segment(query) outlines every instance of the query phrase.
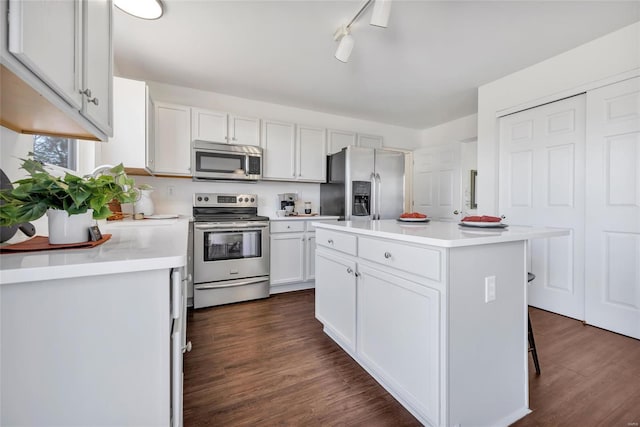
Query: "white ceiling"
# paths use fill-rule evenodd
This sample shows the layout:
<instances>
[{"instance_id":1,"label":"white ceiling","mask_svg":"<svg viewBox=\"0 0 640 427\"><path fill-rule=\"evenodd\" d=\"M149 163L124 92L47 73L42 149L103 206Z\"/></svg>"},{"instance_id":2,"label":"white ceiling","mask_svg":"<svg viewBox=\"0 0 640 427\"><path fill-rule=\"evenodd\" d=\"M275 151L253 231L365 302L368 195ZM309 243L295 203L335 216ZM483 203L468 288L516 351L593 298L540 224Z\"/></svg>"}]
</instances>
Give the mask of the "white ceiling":
<instances>
[{"instance_id":1,"label":"white ceiling","mask_svg":"<svg viewBox=\"0 0 640 427\"><path fill-rule=\"evenodd\" d=\"M418 1L394 0L387 30L369 25L372 7L352 26L355 46L348 64L342 63L333 57L337 45L332 36L337 27L351 19L362 3L358 1L267 1L163 0L166 14L159 20L147 21L131 17L116 8L114 14L114 51L117 70L122 76L160 82L269 102L414 128L422 129L475 113L477 108L477 87L640 20L640 1Z\"/></svg>"}]
</instances>

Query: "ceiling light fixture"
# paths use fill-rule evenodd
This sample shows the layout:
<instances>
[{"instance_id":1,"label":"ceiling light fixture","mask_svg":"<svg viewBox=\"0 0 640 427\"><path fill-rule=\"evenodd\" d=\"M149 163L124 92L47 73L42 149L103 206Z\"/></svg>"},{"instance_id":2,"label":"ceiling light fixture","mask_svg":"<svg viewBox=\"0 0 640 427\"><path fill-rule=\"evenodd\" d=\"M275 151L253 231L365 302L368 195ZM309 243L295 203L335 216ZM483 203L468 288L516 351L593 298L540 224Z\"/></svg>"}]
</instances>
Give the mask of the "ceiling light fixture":
<instances>
[{"instance_id":1,"label":"ceiling light fixture","mask_svg":"<svg viewBox=\"0 0 640 427\"><path fill-rule=\"evenodd\" d=\"M340 26L334 33L334 40L339 42L335 55L336 59L346 63L348 60L355 43L355 41L351 33L351 26L361 15L371 3L375 2L374 8L370 24L372 25L387 28L392 0L365 0L352 19L345 25Z\"/></svg>"},{"instance_id":2,"label":"ceiling light fixture","mask_svg":"<svg viewBox=\"0 0 640 427\"><path fill-rule=\"evenodd\" d=\"M163 14L163 6L161 0L114 0L114 4L123 11L133 16L144 19L151 20L160 18Z\"/></svg>"}]
</instances>

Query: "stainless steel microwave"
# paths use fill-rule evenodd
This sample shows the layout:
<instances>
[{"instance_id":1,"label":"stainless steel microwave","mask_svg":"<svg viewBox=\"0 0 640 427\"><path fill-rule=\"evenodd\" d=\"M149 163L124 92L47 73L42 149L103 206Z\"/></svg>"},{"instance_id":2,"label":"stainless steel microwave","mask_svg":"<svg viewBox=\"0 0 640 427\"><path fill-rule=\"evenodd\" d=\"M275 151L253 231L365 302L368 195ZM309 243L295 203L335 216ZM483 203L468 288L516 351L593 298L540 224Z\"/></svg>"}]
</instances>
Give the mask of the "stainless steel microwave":
<instances>
[{"instance_id":1,"label":"stainless steel microwave","mask_svg":"<svg viewBox=\"0 0 640 427\"><path fill-rule=\"evenodd\" d=\"M255 146L226 144L224 143L217 143L195 140L192 144L192 148L191 165L194 179L199 180L225 180L248 181L256 181L262 179L262 148Z\"/></svg>"}]
</instances>

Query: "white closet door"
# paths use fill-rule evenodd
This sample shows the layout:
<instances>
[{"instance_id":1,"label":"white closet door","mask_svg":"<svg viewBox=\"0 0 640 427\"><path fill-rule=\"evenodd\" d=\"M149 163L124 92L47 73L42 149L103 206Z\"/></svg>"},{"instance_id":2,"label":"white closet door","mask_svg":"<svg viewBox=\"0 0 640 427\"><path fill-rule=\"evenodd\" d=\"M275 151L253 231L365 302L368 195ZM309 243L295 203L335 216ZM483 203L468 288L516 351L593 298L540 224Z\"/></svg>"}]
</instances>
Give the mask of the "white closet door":
<instances>
[{"instance_id":1,"label":"white closet door","mask_svg":"<svg viewBox=\"0 0 640 427\"><path fill-rule=\"evenodd\" d=\"M640 78L635 78L590 91L587 96L588 126L587 155L586 162L588 173L587 177L586 270L586 319L587 323L636 338L640 338Z\"/></svg>"},{"instance_id":2,"label":"white closet door","mask_svg":"<svg viewBox=\"0 0 640 427\"><path fill-rule=\"evenodd\" d=\"M528 288L528 301L530 305L578 319L584 320L584 203L585 95L579 95L500 118L500 152L499 213L505 216L507 224L518 225L560 227L570 229L570 236L534 240L529 243L528 260L529 270L537 276Z\"/></svg>"},{"instance_id":3,"label":"white closet door","mask_svg":"<svg viewBox=\"0 0 640 427\"><path fill-rule=\"evenodd\" d=\"M444 145L414 150L414 170L413 179L414 211L424 213L434 219L445 221L460 221L462 207L461 188L460 143L452 143Z\"/></svg>"}]
</instances>

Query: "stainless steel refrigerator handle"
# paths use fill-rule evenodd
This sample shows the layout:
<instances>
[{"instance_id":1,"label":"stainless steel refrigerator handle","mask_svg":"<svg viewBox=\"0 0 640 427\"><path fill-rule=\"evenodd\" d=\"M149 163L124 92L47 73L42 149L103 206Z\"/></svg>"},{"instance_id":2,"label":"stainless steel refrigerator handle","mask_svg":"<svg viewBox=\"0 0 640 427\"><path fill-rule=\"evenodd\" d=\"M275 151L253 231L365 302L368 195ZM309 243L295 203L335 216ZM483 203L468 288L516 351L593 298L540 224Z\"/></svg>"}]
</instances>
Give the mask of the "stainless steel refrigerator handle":
<instances>
[{"instance_id":1,"label":"stainless steel refrigerator handle","mask_svg":"<svg viewBox=\"0 0 640 427\"><path fill-rule=\"evenodd\" d=\"M375 173L372 172L370 176L371 186L371 190L370 211L371 219L374 220L376 219L377 200L376 189L376 178Z\"/></svg>"},{"instance_id":2,"label":"stainless steel refrigerator handle","mask_svg":"<svg viewBox=\"0 0 640 427\"><path fill-rule=\"evenodd\" d=\"M376 212L376 219L381 219L381 213L380 215L381 207L381 199L382 201L381 194L381 178L379 173L376 173L376 189L378 193L377 192L376 199L377 203Z\"/></svg>"},{"instance_id":3,"label":"stainless steel refrigerator handle","mask_svg":"<svg viewBox=\"0 0 640 427\"><path fill-rule=\"evenodd\" d=\"M203 284L198 284L193 287L198 290L212 289L216 289L232 287L240 286L258 283L264 282L269 279L262 278L256 279L243 281L239 281L229 284L213 284L209 285Z\"/></svg>"}]
</instances>

